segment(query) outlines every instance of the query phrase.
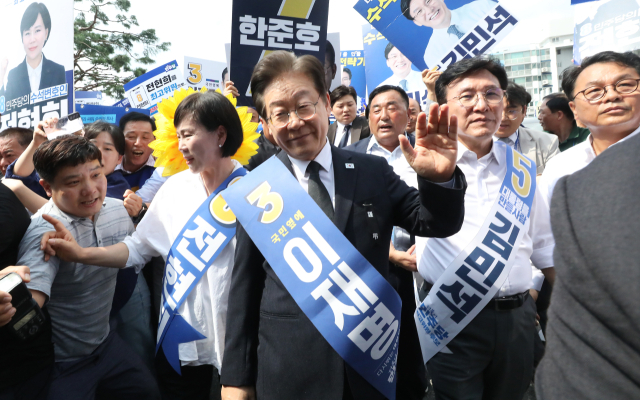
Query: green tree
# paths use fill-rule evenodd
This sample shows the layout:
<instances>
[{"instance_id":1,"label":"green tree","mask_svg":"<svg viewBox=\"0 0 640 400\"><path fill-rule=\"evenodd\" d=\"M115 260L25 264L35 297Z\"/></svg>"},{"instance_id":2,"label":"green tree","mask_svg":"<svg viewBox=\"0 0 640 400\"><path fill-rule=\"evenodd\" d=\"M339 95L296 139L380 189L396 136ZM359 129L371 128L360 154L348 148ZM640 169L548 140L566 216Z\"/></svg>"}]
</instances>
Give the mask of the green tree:
<instances>
[{"instance_id":1,"label":"green tree","mask_svg":"<svg viewBox=\"0 0 640 400\"><path fill-rule=\"evenodd\" d=\"M122 98L124 94L124 84L145 73L147 69L133 65L149 65L155 62L154 56L169 49L171 43L167 42L160 43L154 29L138 30L139 25L135 15L128 15L131 4L129 0L75 0L77 5L74 27L74 90L84 91L99 90L114 98Z\"/></svg>"}]
</instances>

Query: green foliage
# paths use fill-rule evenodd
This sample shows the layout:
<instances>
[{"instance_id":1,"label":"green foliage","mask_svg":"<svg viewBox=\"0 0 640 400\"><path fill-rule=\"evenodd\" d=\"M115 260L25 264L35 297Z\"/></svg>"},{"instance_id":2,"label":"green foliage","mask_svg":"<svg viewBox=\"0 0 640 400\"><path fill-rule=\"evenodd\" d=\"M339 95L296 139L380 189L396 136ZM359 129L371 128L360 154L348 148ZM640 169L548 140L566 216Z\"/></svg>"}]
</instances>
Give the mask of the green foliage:
<instances>
[{"instance_id":1,"label":"green foliage","mask_svg":"<svg viewBox=\"0 0 640 400\"><path fill-rule=\"evenodd\" d=\"M167 42L160 43L153 28L136 32L139 25L135 15L128 15L131 4L129 0L75 0L77 5L74 27L74 90L84 91L99 90L114 98L122 98L124 94L124 84L146 72L145 68L132 66L133 63L148 65L155 63L154 56L169 49L171 43Z\"/></svg>"}]
</instances>

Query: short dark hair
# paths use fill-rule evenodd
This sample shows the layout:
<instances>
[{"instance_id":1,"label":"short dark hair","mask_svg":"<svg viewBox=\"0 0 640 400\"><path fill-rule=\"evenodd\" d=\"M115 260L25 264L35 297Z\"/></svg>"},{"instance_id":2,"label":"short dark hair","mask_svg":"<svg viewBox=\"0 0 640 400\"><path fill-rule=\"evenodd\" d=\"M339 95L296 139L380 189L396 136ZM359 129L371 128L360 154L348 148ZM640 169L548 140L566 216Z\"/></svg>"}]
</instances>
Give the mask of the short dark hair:
<instances>
[{"instance_id":1,"label":"short dark hair","mask_svg":"<svg viewBox=\"0 0 640 400\"><path fill-rule=\"evenodd\" d=\"M345 72L349 75L349 79L352 79L352 73L350 69L346 67L344 67L343 70L343 72Z\"/></svg>"},{"instance_id":2,"label":"short dark hair","mask_svg":"<svg viewBox=\"0 0 640 400\"><path fill-rule=\"evenodd\" d=\"M269 85L284 73L293 72L301 73L310 78L313 83L315 89L320 95L321 101L326 104L326 97L327 89L325 81L325 74L324 67L316 57L309 55L305 55L298 57L292 53L282 50L273 52L262 59L258 63L254 68L251 78L251 89L253 101L261 117L266 120L268 119L266 112L266 105L264 102L264 92Z\"/></svg>"},{"instance_id":3,"label":"short dark hair","mask_svg":"<svg viewBox=\"0 0 640 400\"><path fill-rule=\"evenodd\" d=\"M328 56L330 57L328 59L330 63L332 65L336 64L335 63L335 50L333 46L330 41L327 40L326 42L325 59L327 55Z\"/></svg>"},{"instance_id":4,"label":"short dark hair","mask_svg":"<svg viewBox=\"0 0 640 400\"><path fill-rule=\"evenodd\" d=\"M225 67L222 72L222 81L224 84L225 80L225 76L228 72L228 67Z\"/></svg>"},{"instance_id":5,"label":"short dark hair","mask_svg":"<svg viewBox=\"0 0 640 400\"><path fill-rule=\"evenodd\" d=\"M27 148L26 147L30 144L33 139L33 131L29 129L25 128L16 127L12 127L0 132L0 138L5 138L12 137L16 138L20 146Z\"/></svg>"},{"instance_id":6,"label":"short dark hair","mask_svg":"<svg viewBox=\"0 0 640 400\"><path fill-rule=\"evenodd\" d=\"M526 108L531 101L532 97L525 88L513 82L509 82L507 88L505 92L505 97L510 107L511 106L518 106Z\"/></svg>"},{"instance_id":7,"label":"short dark hair","mask_svg":"<svg viewBox=\"0 0 640 400\"><path fill-rule=\"evenodd\" d=\"M582 71L589 66L599 63L616 63L623 66L634 68L639 75L640 73L640 57L632 52L626 52L622 53L611 51L604 51L585 58L582 62L580 66L575 66L565 69L562 74L562 89L563 91L569 99L573 100L576 80Z\"/></svg>"},{"instance_id":8,"label":"short dark hair","mask_svg":"<svg viewBox=\"0 0 640 400\"><path fill-rule=\"evenodd\" d=\"M99 120L84 127L85 132L84 137L88 140L96 139L102 132L106 132L110 135L112 139L117 152L121 155L124 155L125 149L125 139L122 130L118 126L114 125L102 120Z\"/></svg>"},{"instance_id":9,"label":"short dark hair","mask_svg":"<svg viewBox=\"0 0 640 400\"><path fill-rule=\"evenodd\" d=\"M483 56L475 56L475 57L464 59L450 65L442 74L436 82L435 89L435 93L439 104L445 104L447 101L447 89L449 84L458 79L463 78L476 72L482 70L486 70L496 77L502 90L506 90L508 85L508 79L507 74L503 66L496 60L492 58Z\"/></svg>"},{"instance_id":10,"label":"short dark hair","mask_svg":"<svg viewBox=\"0 0 640 400\"><path fill-rule=\"evenodd\" d=\"M348 87L344 85L340 85L330 93L330 99L331 107L333 107L336 102L342 98L346 96L351 95L356 103L357 101L357 94L354 88L350 86Z\"/></svg>"},{"instance_id":11,"label":"short dark hair","mask_svg":"<svg viewBox=\"0 0 640 400\"><path fill-rule=\"evenodd\" d=\"M155 122L151 117L142 113L136 112L131 112L126 114L120 119L119 123L119 127L124 133L127 123L132 122L137 122L141 121L150 123L153 131L157 130Z\"/></svg>"},{"instance_id":12,"label":"short dark hair","mask_svg":"<svg viewBox=\"0 0 640 400\"><path fill-rule=\"evenodd\" d=\"M561 111L566 115L568 119L574 121L574 115L569 105L569 100L564 93L553 93L542 98L542 102L546 100L546 106L554 113Z\"/></svg>"},{"instance_id":13,"label":"short dark hair","mask_svg":"<svg viewBox=\"0 0 640 400\"><path fill-rule=\"evenodd\" d=\"M410 6L411 0L401 0L400 6L402 15L403 15L409 20L413 21L414 19L410 14Z\"/></svg>"},{"instance_id":14,"label":"short dark hair","mask_svg":"<svg viewBox=\"0 0 640 400\"><path fill-rule=\"evenodd\" d=\"M47 42L51 34L51 18L48 10L46 6L42 3L34 2L27 7L23 15L20 26L20 33L21 37L25 31L30 29L35 23L37 19L38 15L41 15L45 28L49 31L43 47Z\"/></svg>"},{"instance_id":15,"label":"short dark hair","mask_svg":"<svg viewBox=\"0 0 640 400\"><path fill-rule=\"evenodd\" d=\"M235 108L231 102L224 96L216 92L210 91L203 93L197 92L190 95L183 100L176 109L174 119L174 126L177 128L184 119L192 116L194 121L204 126L207 131L214 132L222 125L226 130L227 134L225 142L222 146L222 157L228 157L233 156L241 145L244 139L242 124Z\"/></svg>"},{"instance_id":16,"label":"short dark hair","mask_svg":"<svg viewBox=\"0 0 640 400\"><path fill-rule=\"evenodd\" d=\"M396 47L396 46L389 42L386 46L384 51L385 59L388 59L388 56L391 50Z\"/></svg>"},{"instance_id":17,"label":"short dark hair","mask_svg":"<svg viewBox=\"0 0 640 400\"><path fill-rule=\"evenodd\" d=\"M55 139L44 142L36 151L33 157L34 166L41 178L49 183L53 183L58 172L65 167L73 167L90 161L97 160L101 163L102 156L100 150L92 143L84 137L71 135L66 135Z\"/></svg>"},{"instance_id":18,"label":"short dark hair","mask_svg":"<svg viewBox=\"0 0 640 400\"><path fill-rule=\"evenodd\" d=\"M371 92L369 96L369 100L368 104L371 104L373 100L377 95L390 91L395 91L399 93L405 104L408 110L409 106L409 98L407 94L403 89L398 86L390 85L383 85L378 87Z\"/></svg>"}]
</instances>

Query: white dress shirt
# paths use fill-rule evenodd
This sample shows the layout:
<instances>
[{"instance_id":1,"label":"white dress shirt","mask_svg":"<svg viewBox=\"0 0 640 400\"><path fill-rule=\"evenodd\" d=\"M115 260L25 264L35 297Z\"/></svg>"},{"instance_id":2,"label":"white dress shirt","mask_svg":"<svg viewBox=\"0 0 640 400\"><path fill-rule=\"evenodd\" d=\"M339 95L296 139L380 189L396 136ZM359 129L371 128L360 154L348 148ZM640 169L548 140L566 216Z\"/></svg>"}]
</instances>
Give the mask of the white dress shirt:
<instances>
[{"instance_id":1,"label":"white dress shirt","mask_svg":"<svg viewBox=\"0 0 640 400\"><path fill-rule=\"evenodd\" d=\"M334 146L338 147L344 135L345 131L345 125L336 120L337 127L336 128L336 134L334 140ZM347 139L347 146L351 144L351 131L349 132L349 136ZM353 129L352 123L351 126L350 130L351 129Z\"/></svg>"},{"instance_id":2,"label":"white dress shirt","mask_svg":"<svg viewBox=\"0 0 640 400\"><path fill-rule=\"evenodd\" d=\"M451 11L451 19L450 26L454 25L465 35L471 31L485 18L488 13L498 5L496 2L489 0L476 0ZM434 29L427 46L425 50L424 60L428 68L432 68L437 65L440 61L461 39L455 35L447 32L449 27L439 29Z\"/></svg>"},{"instance_id":3,"label":"white dress shirt","mask_svg":"<svg viewBox=\"0 0 640 400\"><path fill-rule=\"evenodd\" d=\"M521 153L522 153L520 146L519 139L519 130L516 130L515 132L505 139L509 139L509 141L499 140L503 138L500 138L496 136L493 137L494 142L497 141L501 141L508 145L513 149Z\"/></svg>"},{"instance_id":4,"label":"white dress shirt","mask_svg":"<svg viewBox=\"0 0 640 400\"><path fill-rule=\"evenodd\" d=\"M478 160L476 154L459 142L457 160L457 165L465 175L468 184L465 196L465 215L462 229L456 234L447 238L416 238L416 247L418 251L418 268L421 275L426 281L433 284L464 248L474 239L485 220L495 201L507 170L506 159L506 147L494 145L488 154ZM554 266L552 257L555 244L547 217L548 209L538 190L536 190L531 209L531 215L525 227L526 231L520 243L513 266L506 280L494 297L511 296L533 288L539 289L543 282L539 279L533 281L531 261L538 270Z\"/></svg>"},{"instance_id":5,"label":"white dress shirt","mask_svg":"<svg viewBox=\"0 0 640 400\"><path fill-rule=\"evenodd\" d=\"M31 93L38 92L39 90L41 80L43 61L43 55L41 55L41 59L37 67L33 68L26 62L31 92Z\"/></svg>"},{"instance_id":6,"label":"white dress shirt","mask_svg":"<svg viewBox=\"0 0 640 400\"><path fill-rule=\"evenodd\" d=\"M204 335L205 339L179 344L179 356L182 365L193 366L211 364L220 370L223 356L230 281L235 258L236 237L234 236L208 269L177 311L191 326ZM170 177L160 189L145 216L133 234L124 240L129 250L127 265L145 264L153 257L162 256L165 261L173 243L192 215L208 197L201 176L187 170ZM235 170L242 166L234 160Z\"/></svg>"},{"instance_id":7,"label":"white dress shirt","mask_svg":"<svg viewBox=\"0 0 640 400\"><path fill-rule=\"evenodd\" d=\"M325 146L314 160L322 167L319 171L320 180L327 190L335 210L335 180L332 160L331 147L327 139ZM308 193L309 174L306 170L310 162L296 159L290 156L288 156L292 164L293 169L296 178L304 190Z\"/></svg>"},{"instance_id":8,"label":"white dress shirt","mask_svg":"<svg viewBox=\"0 0 640 400\"><path fill-rule=\"evenodd\" d=\"M385 85L401 86L400 81L402 80L406 80L407 89L404 91L411 93L417 91L426 91L426 87L423 81L421 72L412 69L407 76L403 78L399 77L394 74L378 85L378 87Z\"/></svg>"},{"instance_id":9,"label":"white dress shirt","mask_svg":"<svg viewBox=\"0 0 640 400\"><path fill-rule=\"evenodd\" d=\"M157 167L151 177L145 181L141 188L136 191L136 195L140 196L144 203L151 203L160 188L166 181L169 177L162 176L163 170L164 172L164 167Z\"/></svg>"},{"instance_id":10,"label":"white dress shirt","mask_svg":"<svg viewBox=\"0 0 640 400\"><path fill-rule=\"evenodd\" d=\"M142 167L135 171L128 171L124 170L123 166L123 162L120 162L114 169L114 171L119 170L121 170L128 174L131 174L136 172L142 168ZM151 154L143 166L152 166L152 168L155 164L155 159Z\"/></svg>"},{"instance_id":11,"label":"white dress shirt","mask_svg":"<svg viewBox=\"0 0 640 400\"><path fill-rule=\"evenodd\" d=\"M380 145L377 141L376 137L372 133L369 143L367 147L366 154L374 155L379 156L385 158L391 166L397 160L402 159L406 160L400 146L398 146L391 152L386 149Z\"/></svg>"}]
</instances>

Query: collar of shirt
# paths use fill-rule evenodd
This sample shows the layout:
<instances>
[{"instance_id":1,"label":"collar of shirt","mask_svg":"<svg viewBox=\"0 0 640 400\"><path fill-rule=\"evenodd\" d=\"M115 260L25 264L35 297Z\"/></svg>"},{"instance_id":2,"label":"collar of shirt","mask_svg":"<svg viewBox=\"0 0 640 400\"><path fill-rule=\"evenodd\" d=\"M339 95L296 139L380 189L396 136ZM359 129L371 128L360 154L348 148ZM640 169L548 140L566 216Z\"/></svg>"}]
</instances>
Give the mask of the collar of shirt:
<instances>
[{"instance_id":1,"label":"collar of shirt","mask_svg":"<svg viewBox=\"0 0 640 400\"><path fill-rule=\"evenodd\" d=\"M518 128L512 135L507 138L511 140L511 144L515 144L518 139L519 135L519 131ZM498 137L494 135L493 137L493 141L496 142L496 141L500 141L501 138Z\"/></svg>"},{"instance_id":2,"label":"collar of shirt","mask_svg":"<svg viewBox=\"0 0 640 400\"><path fill-rule=\"evenodd\" d=\"M388 162L390 164L401 157L404 157L400 146L396 147L392 153L383 147L377 142L376 138L372 133L370 141L367 147L366 154L369 154L379 156L385 158ZM404 134L406 137L406 132Z\"/></svg>"},{"instance_id":3,"label":"collar of shirt","mask_svg":"<svg viewBox=\"0 0 640 400\"><path fill-rule=\"evenodd\" d=\"M26 60L25 60L27 67L28 75L30 83L31 92L37 92L39 89L40 83L43 64L43 54L41 54L41 58L40 62L36 68L32 68Z\"/></svg>"},{"instance_id":4,"label":"collar of shirt","mask_svg":"<svg viewBox=\"0 0 640 400\"><path fill-rule=\"evenodd\" d=\"M457 25L459 29L463 29L459 26L463 23L463 15L456 10L450 10L451 14L451 18L449 26ZM452 33L448 33L446 28L441 30L446 33L448 35L455 37L457 41L458 40L457 36Z\"/></svg>"},{"instance_id":5,"label":"collar of shirt","mask_svg":"<svg viewBox=\"0 0 640 400\"><path fill-rule=\"evenodd\" d=\"M334 140L334 146L338 146L341 140L344 133L344 131L345 125L336 120L336 125L337 123L336 130L336 134Z\"/></svg>"},{"instance_id":6,"label":"collar of shirt","mask_svg":"<svg viewBox=\"0 0 640 400\"><path fill-rule=\"evenodd\" d=\"M142 167L135 171L130 171L124 170L122 161L121 163L116 166L114 170L121 170L128 174L131 174L136 172L142 168ZM152 166L152 168L155 164L155 160L152 155L150 155L144 166Z\"/></svg>"},{"instance_id":7,"label":"collar of shirt","mask_svg":"<svg viewBox=\"0 0 640 400\"><path fill-rule=\"evenodd\" d=\"M320 178L327 190L335 207L335 189L334 174L332 160L331 145L328 141L314 160L319 163L322 168L319 172ZM295 176L298 181L305 191L308 192L309 173L305 172L310 161L299 160L287 155L291 161Z\"/></svg>"},{"instance_id":8,"label":"collar of shirt","mask_svg":"<svg viewBox=\"0 0 640 400\"><path fill-rule=\"evenodd\" d=\"M490 152L486 155L480 158L478 158L476 153L468 149L463 143L459 141L458 151L457 156L457 164L463 163L467 165L471 165L470 162L474 163L478 163L485 166L485 167L494 161L500 166L506 162L506 154L504 149L500 145L496 145L493 141Z\"/></svg>"}]
</instances>

